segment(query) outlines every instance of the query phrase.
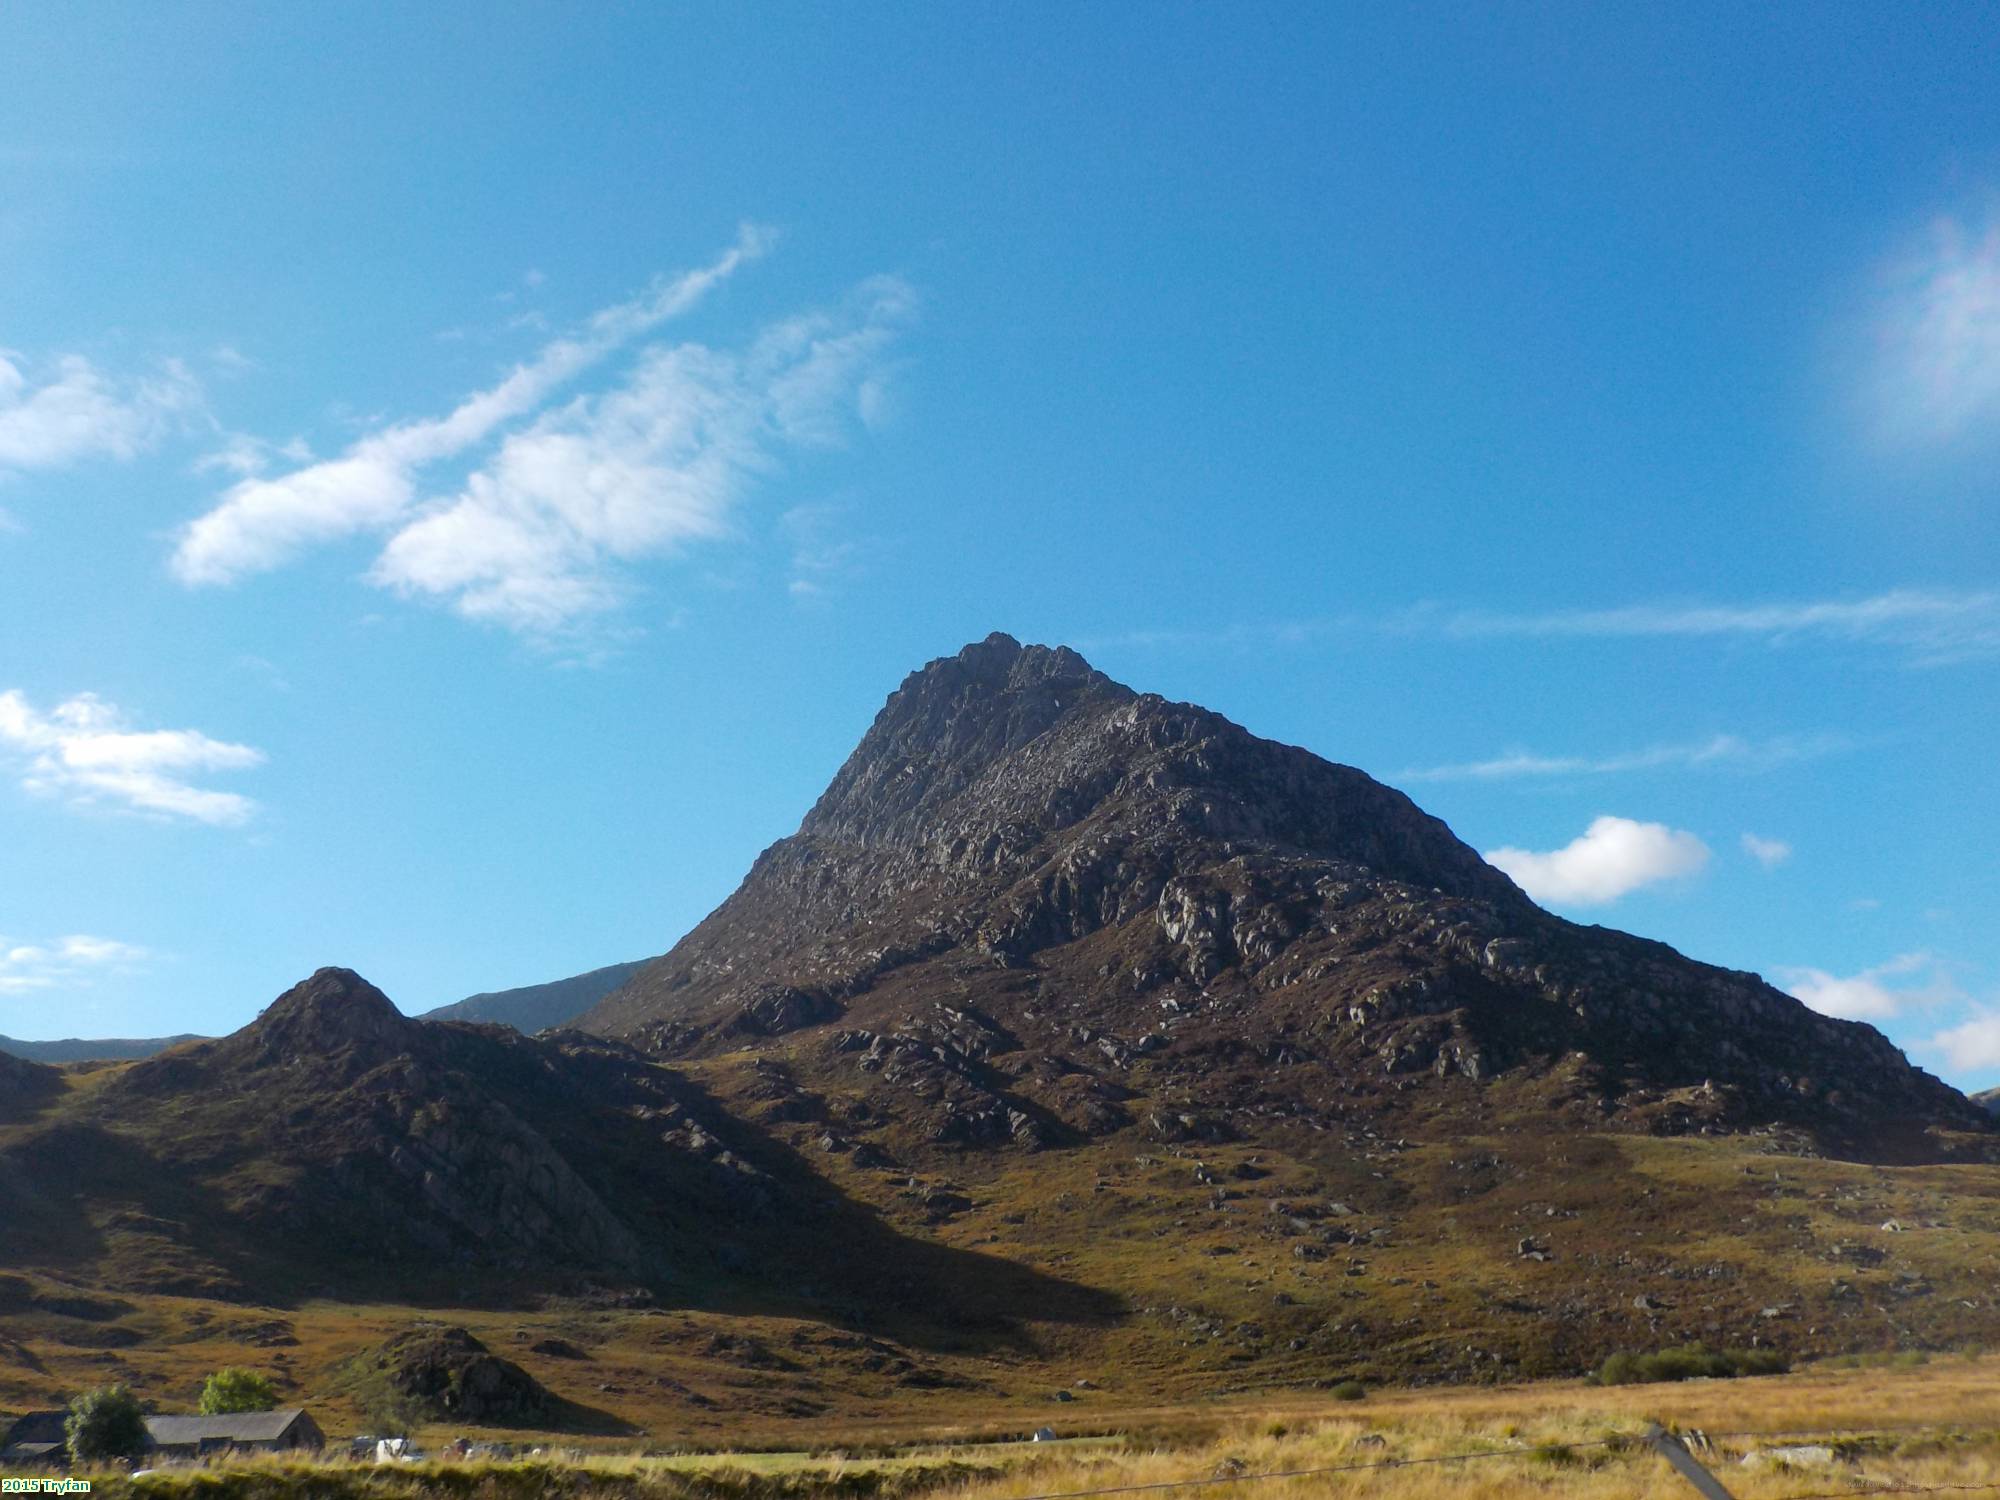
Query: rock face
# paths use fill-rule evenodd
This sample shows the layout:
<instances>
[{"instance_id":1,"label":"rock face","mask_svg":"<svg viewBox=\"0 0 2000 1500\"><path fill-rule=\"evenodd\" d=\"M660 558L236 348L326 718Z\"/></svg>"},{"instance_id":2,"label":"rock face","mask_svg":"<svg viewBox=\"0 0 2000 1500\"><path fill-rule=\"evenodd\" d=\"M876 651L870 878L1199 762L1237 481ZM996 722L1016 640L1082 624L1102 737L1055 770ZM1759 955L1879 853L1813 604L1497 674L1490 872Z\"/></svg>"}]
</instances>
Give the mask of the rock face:
<instances>
[{"instance_id":1,"label":"rock face","mask_svg":"<svg viewBox=\"0 0 2000 1500\"><path fill-rule=\"evenodd\" d=\"M1550 916L1410 799L1357 771L1254 736L1217 714L1119 686L1067 648L1024 647L998 634L910 675L794 835L764 851L737 892L672 950L582 1018L580 1027L667 1056L701 1056L748 1045L779 1051L810 1070L871 1088L887 1112L942 1142L1033 1148L1134 1127L1128 1101L1144 1094L1221 1131L1247 1108L1300 1115L1334 1094L1401 1095L1422 1078L1430 1096L1468 1098L1504 1078L1588 1124L1672 1132L1758 1128L1802 1131L1829 1149L1892 1156L1924 1152L1927 1128L1983 1129L1986 1118L1865 1025L1821 1017L1755 977L1692 962L1662 945Z\"/></svg>"}]
</instances>

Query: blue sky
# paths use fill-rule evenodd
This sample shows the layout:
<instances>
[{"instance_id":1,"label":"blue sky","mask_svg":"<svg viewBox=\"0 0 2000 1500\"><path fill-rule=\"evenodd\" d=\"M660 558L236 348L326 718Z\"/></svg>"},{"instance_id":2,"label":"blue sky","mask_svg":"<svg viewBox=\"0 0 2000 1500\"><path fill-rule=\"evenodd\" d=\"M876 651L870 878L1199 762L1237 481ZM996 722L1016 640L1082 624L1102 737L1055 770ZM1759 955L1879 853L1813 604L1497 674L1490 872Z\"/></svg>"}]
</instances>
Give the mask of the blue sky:
<instances>
[{"instance_id":1,"label":"blue sky","mask_svg":"<svg viewBox=\"0 0 2000 1500\"><path fill-rule=\"evenodd\" d=\"M228 1029L320 963L359 967L410 1009L664 950L796 822L904 672L993 629L1082 648L1102 669L1398 783L1563 913L1647 933L1882 1026L1922 1064L1967 1087L2000 1083L1994 715L2000 664L2000 102L1987 69L2000 24L1981 7L1499 7L597 7L476 5L400 9L17 4L0 13L0 1028L24 1037Z\"/></svg>"}]
</instances>

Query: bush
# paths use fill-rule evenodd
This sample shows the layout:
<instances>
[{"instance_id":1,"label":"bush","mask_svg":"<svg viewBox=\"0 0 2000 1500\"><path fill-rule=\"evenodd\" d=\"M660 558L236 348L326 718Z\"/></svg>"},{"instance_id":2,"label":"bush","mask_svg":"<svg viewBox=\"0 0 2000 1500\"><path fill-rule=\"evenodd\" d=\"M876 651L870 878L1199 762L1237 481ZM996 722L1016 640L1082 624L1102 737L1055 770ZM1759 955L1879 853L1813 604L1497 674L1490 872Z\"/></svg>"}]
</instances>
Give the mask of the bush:
<instances>
[{"instance_id":1,"label":"bush","mask_svg":"<svg viewBox=\"0 0 2000 1500\"><path fill-rule=\"evenodd\" d=\"M202 1415L218 1415L234 1413L269 1411L276 1407L277 1397L273 1383L262 1374L240 1367L225 1367L209 1376L199 1397L198 1410Z\"/></svg>"},{"instance_id":2,"label":"bush","mask_svg":"<svg viewBox=\"0 0 2000 1500\"><path fill-rule=\"evenodd\" d=\"M86 1391L71 1402L65 1424L65 1435L72 1460L80 1463L117 1458L135 1458L145 1450L148 1439L140 1404L130 1390L121 1384Z\"/></svg>"},{"instance_id":3,"label":"bush","mask_svg":"<svg viewBox=\"0 0 2000 1500\"><path fill-rule=\"evenodd\" d=\"M1602 1385L1678 1382L1696 1378L1724 1378L1788 1373L1789 1363L1775 1351L1761 1349L1714 1352L1697 1343L1646 1353L1617 1352L1606 1359L1596 1377Z\"/></svg>"},{"instance_id":4,"label":"bush","mask_svg":"<svg viewBox=\"0 0 2000 1500\"><path fill-rule=\"evenodd\" d=\"M1359 1380L1347 1379L1339 1382L1330 1389L1333 1399L1345 1401L1356 1401L1364 1399L1366 1395L1366 1388Z\"/></svg>"}]
</instances>

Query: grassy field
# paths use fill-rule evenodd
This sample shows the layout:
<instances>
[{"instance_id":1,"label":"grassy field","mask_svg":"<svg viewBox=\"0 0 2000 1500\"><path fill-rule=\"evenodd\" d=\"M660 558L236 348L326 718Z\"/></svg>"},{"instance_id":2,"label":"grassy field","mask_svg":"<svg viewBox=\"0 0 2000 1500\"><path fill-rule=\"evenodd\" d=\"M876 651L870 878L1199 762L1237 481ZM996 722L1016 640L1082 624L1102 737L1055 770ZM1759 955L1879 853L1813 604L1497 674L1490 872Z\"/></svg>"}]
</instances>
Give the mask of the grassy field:
<instances>
[{"instance_id":1,"label":"grassy field","mask_svg":"<svg viewBox=\"0 0 2000 1500\"><path fill-rule=\"evenodd\" d=\"M282 1308L108 1289L32 1272L0 1275L0 1414L59 1402L77 1390L118 1379L164 1410L189 1410L207 1372L228 1364L270 1372L284 1400L308 1405L331 1435L367 1430L339 1371L357 1354L424 1320L461 1325L595 1419L553 1439L590 1446L812 1446L830 1425L858 1443L898 1442L923 1433L1014 1436L1048 1422L1095 1432L1148 1405L1303 1399L1347 1376L1388 1388L1422 1384L1424 1400L1476 1399L1480 1387L1591 1371L1609 1354L1699 1340L1718 1348L1765 1344L1798 1359L1899 1349L1939 1352L2000 1344L2000 1178L1983 1166L1888 1168L1764 1155L1729 1143L1620 1137L1569 1143L1513 1136L1359 1156L1347 1176L1248 1147L1209 1147L1201 1160L1236 1195L1220 1204L1174 1154L1053 1153L956 1179L975 1207L931 1232L948 1242L1059 1270L1116 1292L1127 1311L1108 1323L1041 1321L1026 1307L1017 1337L985 1339L752 1306L608 1307L557 1298L445 1307L307 1299ZM1303 1260L1267 1202L1313 1198L1351 1203L1349 1223L1382 1234ZM1555 1248L1548 1264L1520 1258L1516 1242L1533 1233ZM876 1190L885 1216L907 1211L897 1193ZM1465 1397L1430 1394L1439 1385L1472 1385ZM1568 1217L1587 1191L1592 1213Z\"/></svg>"},{"instance_id":2,"label":"grassy field","mask_svg":"<svg viewBox=\"0 0 2000 1500\"><path fill-rule=\"evenodd\" d=\"M573 1451L508 1462L430 1462L406 1467L265 1461L226 1468L183 1468L141 1477L93 1474L100 1495L235 1500L311 1493L332 1500L367 1497L658 1497L662 1500L799 1500L819 1496L1018 1500L1134 1485L1177 1485L1160 1493L1209 1499L1322 1496L1568 1497L1601 1500L1693 1494L1639 1438L1652 1421L1708 1435L1701 1456L1741 1500L1777 1500L1905 1486L2000 1486L2000 1357L1942 1357L1926 1361L1815 1368L1780 1377L1607 1389L1571 1382L1447 1392L1378 1392L1357 1403L1317 1397L1153 1405L1117 1412L1113 1436L1051 1443L927 1443L886 1450L828 1445L815 1450L700 1452L645 1456ZM1832 1449L1830 1455L1770 1453L1814 1444Z\"/></svg>"}]
</instances>

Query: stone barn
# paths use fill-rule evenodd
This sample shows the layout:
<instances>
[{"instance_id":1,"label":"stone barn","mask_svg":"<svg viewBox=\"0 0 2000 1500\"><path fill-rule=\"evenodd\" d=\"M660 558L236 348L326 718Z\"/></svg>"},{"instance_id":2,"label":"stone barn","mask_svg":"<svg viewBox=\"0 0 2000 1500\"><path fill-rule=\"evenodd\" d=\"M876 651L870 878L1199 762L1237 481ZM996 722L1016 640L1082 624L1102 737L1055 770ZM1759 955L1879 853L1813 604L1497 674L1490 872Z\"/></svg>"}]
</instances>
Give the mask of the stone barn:
<instances>
[{"instance_id":1,"label":"stone barn","mask_svg":"<svg viewBox=\"0 0 2000 1500\"><path fill-rule=\"evenodd\" d=\"M234 1450L259 1452L316 1451L324 1447L325 1437L315 1422L302 1408L208 1416L150 1416L145 1419L151 1452L163 1459L190 1458Z\"/></svg>"}]
</instances>

